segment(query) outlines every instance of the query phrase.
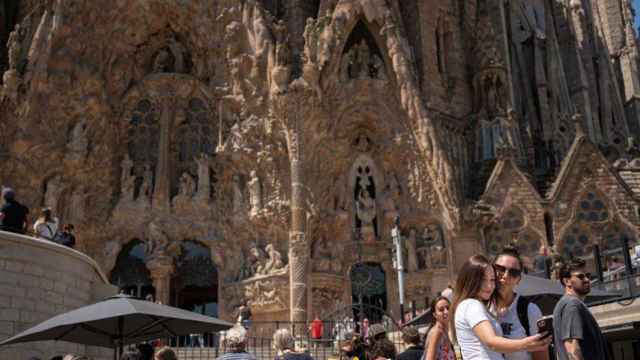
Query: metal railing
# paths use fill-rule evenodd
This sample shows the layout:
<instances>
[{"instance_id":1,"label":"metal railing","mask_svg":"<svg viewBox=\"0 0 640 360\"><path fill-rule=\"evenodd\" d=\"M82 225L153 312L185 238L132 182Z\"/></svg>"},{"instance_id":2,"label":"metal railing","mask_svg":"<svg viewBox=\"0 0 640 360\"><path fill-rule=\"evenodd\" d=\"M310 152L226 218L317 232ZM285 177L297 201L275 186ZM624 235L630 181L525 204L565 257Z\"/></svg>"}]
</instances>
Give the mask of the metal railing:
<instances>
[{"instance_id":1,"label":"metal railing","mask_svg":"<svg viewBox=\"0 0 640 360\"><path fill-rule=\"evenodd\" d=\"M253 322L249 328L246 350L259 360L269 360L275 358L276 352L273 346L272 336L277 329L286 328L296 335L296 346L298 350L308 352L315 360L323 360L339 357L339 351L340 341L345 340L348 332L362 330L353 323L347 323L336 321L323 321L322 332L322 338L312 338L308 323L282 322ZM227 352L224 340L224 332L213 334L199 334L169 339L162 342L176 349L179 359L184 360L214 359ZM387 330L387 337L395 346L397 353L404 351L406 347L402 340L400 330L394 326Z\"/></svg>"}]
</instances>

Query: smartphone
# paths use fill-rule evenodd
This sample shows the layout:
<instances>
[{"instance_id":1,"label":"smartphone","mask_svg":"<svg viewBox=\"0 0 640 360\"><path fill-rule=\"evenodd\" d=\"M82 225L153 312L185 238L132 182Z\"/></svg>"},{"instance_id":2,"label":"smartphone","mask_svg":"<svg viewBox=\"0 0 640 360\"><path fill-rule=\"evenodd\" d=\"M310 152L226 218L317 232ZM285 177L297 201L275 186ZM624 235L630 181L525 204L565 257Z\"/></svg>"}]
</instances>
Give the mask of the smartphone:
<instances>
[{"instance_id":1,"label":"smartphone","mask_svg":"<svg viewBox=\"0 0 640 360\"><path fill-rule=\"evenodd\" d=\"M547 315L549 316L544 316L539 319L538 319L537 323L538 333L542 333L545 332L548 334L544 337L551 336L553 333L553 315Z\"/></svg>"}]
</instances>

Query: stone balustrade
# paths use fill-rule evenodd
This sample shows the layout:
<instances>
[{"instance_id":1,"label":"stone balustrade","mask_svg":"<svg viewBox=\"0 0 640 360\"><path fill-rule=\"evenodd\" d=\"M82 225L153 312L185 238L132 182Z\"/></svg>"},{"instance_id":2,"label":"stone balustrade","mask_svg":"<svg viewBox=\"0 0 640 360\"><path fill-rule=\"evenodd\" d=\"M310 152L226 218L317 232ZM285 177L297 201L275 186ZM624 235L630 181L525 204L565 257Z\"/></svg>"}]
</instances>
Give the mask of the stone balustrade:
<instances>
[{"instance_id":1,"label":"stone balustrade","mask_svg":"<svg viewBox=\"0 0 640 360\"><path fill-rule=\"evenodd\" d=\"M37 238L0 231L0 341L8 338L54 316L101 300L116 293L117 289L108 283L108 279L95 261L83 253L55 243ZM43 341L0 347L0 359L27 359L32 356L45 360L68 353L85 354L94 359L112 359L113 350L83 346L65 342Z\"/></svg>"}]
</instances>

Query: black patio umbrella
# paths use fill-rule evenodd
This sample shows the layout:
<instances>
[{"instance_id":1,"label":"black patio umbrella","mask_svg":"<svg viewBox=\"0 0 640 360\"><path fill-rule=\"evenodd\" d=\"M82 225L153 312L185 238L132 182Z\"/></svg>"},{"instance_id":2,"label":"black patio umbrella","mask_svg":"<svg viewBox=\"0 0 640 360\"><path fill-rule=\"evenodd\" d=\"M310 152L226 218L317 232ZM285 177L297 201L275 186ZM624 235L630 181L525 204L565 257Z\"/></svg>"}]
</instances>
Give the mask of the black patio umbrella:
<instances>
[{"instance_id":1,"label":"black patio umbrella","mask_svg":"<svg viewBox=\"0 0 640 360\"><path fill-rule=\"evenodd\" d=\"M231 328L233 324L218 319L177 308L137 299L127 295L117 295L106 300L58 315L6 340L0 342L0 346L24 342L54 340L65 341L86 345L113 348L117 349L116 354L120 353L124 345L161 338L167 336L181 336L193 333L202 333L215 332Z\"/></svg>"}]
</instances>

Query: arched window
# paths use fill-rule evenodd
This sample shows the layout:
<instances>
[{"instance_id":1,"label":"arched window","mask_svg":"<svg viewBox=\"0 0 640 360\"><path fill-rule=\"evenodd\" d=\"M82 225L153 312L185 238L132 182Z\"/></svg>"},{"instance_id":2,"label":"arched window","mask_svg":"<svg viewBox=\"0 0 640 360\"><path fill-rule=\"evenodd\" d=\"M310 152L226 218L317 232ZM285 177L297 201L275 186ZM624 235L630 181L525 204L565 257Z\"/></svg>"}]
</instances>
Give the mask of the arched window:
<instances>
[{"instance_id":1,"label":"arched window","mask_svg":"<svg viewBox=\"0 0 640 360\"><path fill-rule=\"evenodd\" d=\"M214 155L214 144L213 140L215 139L214 130L210 120L209 113L206 103L201 98L193 98L189 100L187 108L184 111L184 120L179 126L177 130L177 165L173 174L173 193L177 192L180 177L184 172L195 178L198 173L196 159L200 154L204 153L211 156Z\"/></svg>"},{"instance_id":2,"label":"arched window","mask_svg":"<svg viewBox=\"0 0 640 360\"><path fill-rule=\"evenodd\" d=\"M111 273L110 282L118 287L120 291L140 298L144 298L149 294L154 295L155 291L153 287L149 271L145 265L146 258L145 253L145 246L143 242L137 239L134 239L124 246L117 258L115 267Z\"/></svg>"},{"instance_id":3,"label":"arched window","mask_svg":"<svg viewBox=\"0 0 640 360\"><path fill-rule=\"evenodd\" d=\"M149 165L154 170L158 159L159 145L159 111L149 100L143 99L138 102L132 113L129 123L129 138L128 149L129 155L133 162L133 175L143 177L144 166Z\"/></svg>"}]
</instances>

